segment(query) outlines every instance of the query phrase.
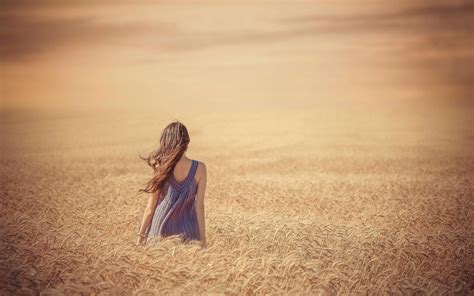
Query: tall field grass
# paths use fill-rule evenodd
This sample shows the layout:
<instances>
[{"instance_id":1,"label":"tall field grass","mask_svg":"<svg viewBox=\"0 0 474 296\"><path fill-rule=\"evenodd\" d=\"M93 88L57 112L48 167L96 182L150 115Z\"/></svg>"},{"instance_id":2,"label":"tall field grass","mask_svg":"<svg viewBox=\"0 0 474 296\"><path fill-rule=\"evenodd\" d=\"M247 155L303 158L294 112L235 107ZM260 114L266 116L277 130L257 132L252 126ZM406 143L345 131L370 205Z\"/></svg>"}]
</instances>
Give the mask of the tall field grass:
<instances>
[{"instance_id":1,"label":"tall field grass","mask_svg":"<svg viewBox=\"0 0 474 296\"><path fill-rule=\"evenodd\" d=\"M110 294L114 295L193 294L291 294L321 295L372 294L474 294L474 205L472 184L474 161L473 151L472 106L409 107L368 104L344 108L300 108L198 113L160 114L159 110L153 113L77 114L58 116L3 114L1 122L1 136L0 295ZM197 243L181 245L178 237L169 237L159 243L153 241L145 246L135 246L136 234L148 196L137 192L152 172L137 155L149 153L158 143L159 136L166 123L178 118L188 127L191 138L188 156L206 163L208 170L208 185L205 199L208 248L202 250Z\"/></svg>"}]
</instances>

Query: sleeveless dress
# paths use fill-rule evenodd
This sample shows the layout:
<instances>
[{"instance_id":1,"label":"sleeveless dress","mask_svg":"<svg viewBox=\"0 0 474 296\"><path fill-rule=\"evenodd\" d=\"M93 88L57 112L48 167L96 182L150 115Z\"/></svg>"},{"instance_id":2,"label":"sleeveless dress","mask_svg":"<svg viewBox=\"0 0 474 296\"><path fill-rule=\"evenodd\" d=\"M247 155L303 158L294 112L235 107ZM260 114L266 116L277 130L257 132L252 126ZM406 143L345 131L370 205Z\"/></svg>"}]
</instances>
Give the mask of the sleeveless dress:
<instances>
[{"instance_id":1,"label":"sleeveless dress","mask_svg":"<svg viewBox=\"0 0 474 296\"><path fill-rule=\"evenodd\" d=\"M163 237L180 234L183 242L187 242L191 240L200 240L199 228L195 211L195 196L197 192L197 185L194 177L199 163L197 160L192 160L191 168L185 180L179 183L172 174L163 187L166 194L157 204L152 220L146 231L147 239L147 243L151 238L155 237L159 240Z\"/></svg>"}]
</instances>

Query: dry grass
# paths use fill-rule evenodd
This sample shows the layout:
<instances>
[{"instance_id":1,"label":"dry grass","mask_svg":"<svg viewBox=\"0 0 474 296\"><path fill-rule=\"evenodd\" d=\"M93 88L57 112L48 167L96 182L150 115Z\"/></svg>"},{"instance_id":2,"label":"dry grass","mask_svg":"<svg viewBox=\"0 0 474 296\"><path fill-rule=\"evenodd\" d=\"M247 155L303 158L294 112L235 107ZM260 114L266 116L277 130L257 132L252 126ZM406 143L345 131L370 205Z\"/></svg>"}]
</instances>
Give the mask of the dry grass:
<instances>
[{"instance_id":1,"label":"dry grass","mask_svg":"<svg viewBox=\"0 0 474 296\"><path fill-rule=\"evenodd\" d=\"M136 193L150 172L137 157L154 146L165 123L177 116L136 116L130 113L113 116L68 117L51 119L6 117L2 120L0 294L125 294L147 295L158 294L375 294L474 294L473 213L472 187L474 158L472 153L473 135L469 108L422 108L418 110L371 107L340 110L273 110L226 114L178 116L190 128L191 139L189 157L206 162L210 174L206 202L208 249L201 249L196 244L180 245L175 237L143 247L135 246L135 235L148 197Z\"/></svg>"}]
</instances>

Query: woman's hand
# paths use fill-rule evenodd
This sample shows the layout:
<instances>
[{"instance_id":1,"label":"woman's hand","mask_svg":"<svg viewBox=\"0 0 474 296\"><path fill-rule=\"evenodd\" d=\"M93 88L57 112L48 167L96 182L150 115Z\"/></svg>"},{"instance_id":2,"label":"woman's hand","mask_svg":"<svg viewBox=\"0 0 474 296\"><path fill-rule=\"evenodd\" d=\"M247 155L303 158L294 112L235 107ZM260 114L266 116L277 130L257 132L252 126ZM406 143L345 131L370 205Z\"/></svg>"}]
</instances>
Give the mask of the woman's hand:
<instances>
[{"instance_id":1,"label":"woman's hand","mask_svg":"<svg viewBox=\"0 0 474 296\"><path fill-rule=\"evenodd\" d=\"M146 237L138 236L136 243L137 246L141 245L145 245L146 239Z\"/></svg>"}]
</instances>

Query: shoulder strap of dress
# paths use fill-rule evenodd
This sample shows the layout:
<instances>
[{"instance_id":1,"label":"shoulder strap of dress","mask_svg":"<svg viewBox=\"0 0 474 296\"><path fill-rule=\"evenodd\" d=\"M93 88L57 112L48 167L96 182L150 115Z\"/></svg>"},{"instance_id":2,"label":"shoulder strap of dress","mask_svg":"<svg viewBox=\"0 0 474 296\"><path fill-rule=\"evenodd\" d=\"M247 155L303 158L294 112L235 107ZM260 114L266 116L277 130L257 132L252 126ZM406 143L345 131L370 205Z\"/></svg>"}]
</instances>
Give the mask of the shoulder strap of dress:
<instances>
[{"instance_id":1,"label":"shoulder strap of dress","mask_svg":"<svg viewBox=\"0 0 474 296\"><path fill-rule=\"evenodd\" d=\"M191 171L191 176L189 177L194 178L196 172L198 167L199 162L195 160L193 160Z\"/></svg>"}]
</instances>

